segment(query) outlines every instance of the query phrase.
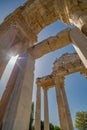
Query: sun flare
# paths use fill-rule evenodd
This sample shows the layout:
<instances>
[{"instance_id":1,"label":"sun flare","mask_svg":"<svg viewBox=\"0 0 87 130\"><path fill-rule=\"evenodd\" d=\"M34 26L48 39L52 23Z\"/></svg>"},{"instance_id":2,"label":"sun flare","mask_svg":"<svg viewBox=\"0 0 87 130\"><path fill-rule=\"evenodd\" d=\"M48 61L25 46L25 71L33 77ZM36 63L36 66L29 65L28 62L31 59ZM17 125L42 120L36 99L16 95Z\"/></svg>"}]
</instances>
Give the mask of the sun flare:
<instances>
[{"instance_id":1,"label":"sun flare","mask_svg":"<svg viewBox=\"0 0 87 130\"><path fill-rule=\"evenodd\" d=\"M15 64L16 61L19 55L15 55L17 56L11 56L10 62L11 64Z\"/></svg>"}]
</instances>

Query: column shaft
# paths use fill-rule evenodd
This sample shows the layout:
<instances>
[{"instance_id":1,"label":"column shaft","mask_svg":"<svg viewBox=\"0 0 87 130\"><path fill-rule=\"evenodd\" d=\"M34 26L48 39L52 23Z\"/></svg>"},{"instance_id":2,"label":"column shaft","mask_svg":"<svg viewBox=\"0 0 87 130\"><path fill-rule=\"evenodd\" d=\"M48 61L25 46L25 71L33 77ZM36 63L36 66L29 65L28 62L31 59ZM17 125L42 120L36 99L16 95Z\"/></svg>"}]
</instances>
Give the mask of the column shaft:
<instances>
[{"instance_id":1,"label":"column shaft","mask_svg":"<svg viewBox=\"0 0 87 130\"><path fill-rule=\"evenodd\" d=\"M72 121L70 112L67 98L66 94L65 89L64 87L61 87L61 89L63 97L63 101L66 115L67 123L68 129L66 130L74 130Z\"/></svg>"},{"instance_id":2,"label":"column shaft","mask_svg":"<svg viewBox=\"0 0 87 130\"><path fill-rule=\"evenodd\" d=\"M12 130L27 130L29 129L30 115L31 111L32 97L33 84L34 78L34 63L35 63L33 58L29 55L26 58L26 62L24 62L24 57L22 57L23 59L22 63L19 64L20 70L19 75L18 73L17 79L16 81L14 90L11 97L7 108L6 113L4 120L4 122L2 130L7 130L5 129Z\"/></svg>"},{"instance_id":3,"label":"column shaft","mask_svg":"<svg viewBox=\"0 0 87 130\"><path fill-rule=\"evenodd\" d=\"M47 89L44 89L44 130L49 130L49 117L48 104L48 100L47 93Z\"/></svg>"},{"instance_id":4,"label":"column shaft","mask_svg":"<svg viewBox=\"0 0 87 130\"><path fill-rule=\"evenodd\" d=\"M73 43L73 45L75 49L83 63L86 68L87 68L87 37L77 28L75 28L70 31L70 36Z\"/></svg>"},{"instance_id":5,"label":"column shaft","mask_svg":"<svg viewBox=\"0 0 87 130\"><path fill-rule=\"evenodd\" d=\"M61 86L59 80L58 82L58 77L56 77L55 80L56 96L58 108L59 117L61 130L68 130L67 127L67 123L65 110L64 106L63 101L61 90Z\"/></svg>"},{"instance_id":6,"label":"column shaft","mask_svg":"<svg viewBox=\"0 0 87 130\"><path fill-rule=\"evenodd\" d=\"M71 13L71 18L70 18L72 23L76 26L81 29L84 34L87 35L87 15L83 12L80 10L75 11L72 15Z\"/></svg>"},{"instance_id":7,"label":"column shaft","mask_svg":"<svg viewBox=\"0 0 87 130\"><path fill-rule=\"evenodd\" d=\"M5 61L1 60L0 67L0 80L2 76L7 65L9 60L3 60Z\"/></svg>"},{"instance_id":8,"label":"column shaft","mask_svg":"<svg viewBox=\"0 0 87 130\"><path fill-rule=\"evenodd\" d=\"M4 124L3 123L3 120L6 109L7 106L11 95L14 89L15 84L17 77L18 71L18 67L16 63L15 65L11 75L6 87L6 88L1 99L0 104L0 123Z\"/></svg>"},{"instance_id":9,"label":"column shaft","mask_svg":"<svg viewBox=\"0 0 87 130\"><path fill-rule=\"evenodd\" d=\"M35 119L35 130L40 130L41 128L41 88L37 86L37 90L36 101L36 106Z\"/></svg>"}]
</instances>

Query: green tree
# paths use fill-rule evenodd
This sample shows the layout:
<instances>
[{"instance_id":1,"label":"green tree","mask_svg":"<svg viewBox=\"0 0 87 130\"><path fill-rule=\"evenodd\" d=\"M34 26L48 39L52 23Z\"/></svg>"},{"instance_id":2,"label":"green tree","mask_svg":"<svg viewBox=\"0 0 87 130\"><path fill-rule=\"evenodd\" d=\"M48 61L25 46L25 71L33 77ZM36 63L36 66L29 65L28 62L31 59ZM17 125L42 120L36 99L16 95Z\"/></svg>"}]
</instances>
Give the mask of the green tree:
<instances>
[{"instance_id":1,"label":"green tree","mask_svg":"<svg viewBox=\"0 0 87 130\"><path fill-rule=\"evenodd\" d=\"M54 126L51 122L50 125L50 130L54 130Z\"/></svg>"},{"instance_id":2,"label":"green tree","mask_svg":"<svg viewBox=\"0 0 87 130\"><path fill-rule=\"evenodd\" d=\"M33 122L34 120L34 102L32 102L31 110L30 121L29 130L34 130Z\"/></svg>"},{"instance_id":3,"label":"green tree","mask_svg":"<svg viewBox=\"0 0 87 130\"><path fill-rule=\"evenodd\" d=\"M60 130L60 127L58 126L54 126L54 130Z\"/></svg>"},{"instance_id":4,"label":"green tree","mask_svg":"<svg viewBox=\"0 0 87 130\"><path fill-rule=\"evenodd\" d=\"M87 130L87 112L77 112L76 115L75 125L77 129L78 128L80 130Z\"/></svg>"},{"instance_id":5,"label":"green tree","mask_svg":"<svg viewBox=\"0 0 87 130\"><path fill-rule=\"evenodd\" d=\"M57 126L55 126L51 123L50 122L49 127L50 129L48 130L59 130L61 129ZM44 130L44 121L41 121L41 130Z\"/></svg>"},{"instance_id":6,"label":"green tree","mask_svg":"<svg viewBox=\"0 0 87 130\"><path fill-rule=\"evenodd\" d=\"M41 120L41 130L44 130L44 121Z\"/></svg>"}]
</instances>

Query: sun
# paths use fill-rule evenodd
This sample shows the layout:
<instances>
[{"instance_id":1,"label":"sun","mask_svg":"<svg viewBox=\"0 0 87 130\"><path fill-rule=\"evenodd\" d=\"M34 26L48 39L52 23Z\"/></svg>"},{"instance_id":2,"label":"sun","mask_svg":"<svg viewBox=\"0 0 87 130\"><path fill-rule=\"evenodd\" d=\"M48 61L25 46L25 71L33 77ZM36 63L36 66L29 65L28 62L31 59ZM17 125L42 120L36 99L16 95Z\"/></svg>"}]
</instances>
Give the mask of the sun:
<instances>
[{"instance_id":1,"label":"sun","mask_svg":"<svg viewBox=\"0 0 87 130\"><path fill-rule=\"evenodd\" d=\"M15 64L16 61L19 55L15 55L17 56L11 56L10 62L11 64Z\"/></svg>"}]
</instances>

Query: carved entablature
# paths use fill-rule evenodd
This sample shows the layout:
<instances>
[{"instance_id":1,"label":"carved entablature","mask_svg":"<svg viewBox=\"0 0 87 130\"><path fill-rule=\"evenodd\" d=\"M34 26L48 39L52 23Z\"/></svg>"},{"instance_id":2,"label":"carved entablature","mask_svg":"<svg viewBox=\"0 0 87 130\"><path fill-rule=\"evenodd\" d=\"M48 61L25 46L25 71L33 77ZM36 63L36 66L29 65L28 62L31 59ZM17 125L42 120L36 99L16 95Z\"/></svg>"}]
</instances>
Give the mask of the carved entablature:
<instances>
[{"instance_id":1,"label":"carved entablature","mask_svg":"<svg viewBox=\"0 0 87 130\"><path fill-rule=\"evenodd\" d=\"M51 74L52 75L48 75L43 77L37 78L36 83L38 87L42 87L43 89L47 89L51 88L55 86L55 76ZM62 78L58 77L58 81L60 82L63 87L64 85L64 77L60 77Z\"/></svg>"},{"instance_id":2,"label":"carved entablature","mask_svg":"<svg viewBox=\"0 0 87 130\"><path fill-rule=\"evenodd\" d=\"M56 60L54 63L54 65L53 69L62 65L63 65L73 62L71 63L75 63L76 60L80 60L78 55L76 54L78 53L71 53L73 54L66 53L64 54L60 57L57 59Z\"/></svg>"},{"instance_id":3,"label":"carved entablature","mask_svg":"<svg viewBox=\"0 0 87 130\"><path fill-rule=\"evenodd\" d=\"M44 87L42 88L47 89L53 87L55 83L54 82L53 75L49 75L39 78L37 78L36 83L38 87Z\"/></svg>"},{"instance_id":4,"label":"carved entablature","mask_svg":"<svg viewBox=\"0 0 87 130\"><path fill-rule=\"evenodd\" d=\"M80 72L80 73L85 75L86 78L87 76L87 69L85 69L85 68L78 56L77 53L71 53L73 54L65 53L67 54L63 54L60 58L56 59L56 61L54 63L53 70L52 68L52 73L49 75L39 78L37 78L36 82L37 86L42 87L45 89L51 88L55 86L55 77L59 79L57 80L62 84L60 85L64 86L64 78L65 76L76 72Z\"/></svg>"},{"instance_id":5,"label":"carved entablature","mask_svg":"<svg viewBox=\"0 0 87 130\"><path fill-rule=\"evenodd\" d=\"M76 54L78 53L72 53L74 54L65 53L67 54L63 54L60 58L56 59L56 61L55 61L53 66L52 73L53 75L57 75L56 74L60 76L60 77L65 76L72 73L77 72L82 72L83 71L84 73L84 70L87 71L81 61L78 55Z\"/></svg>"}]
</instances>

